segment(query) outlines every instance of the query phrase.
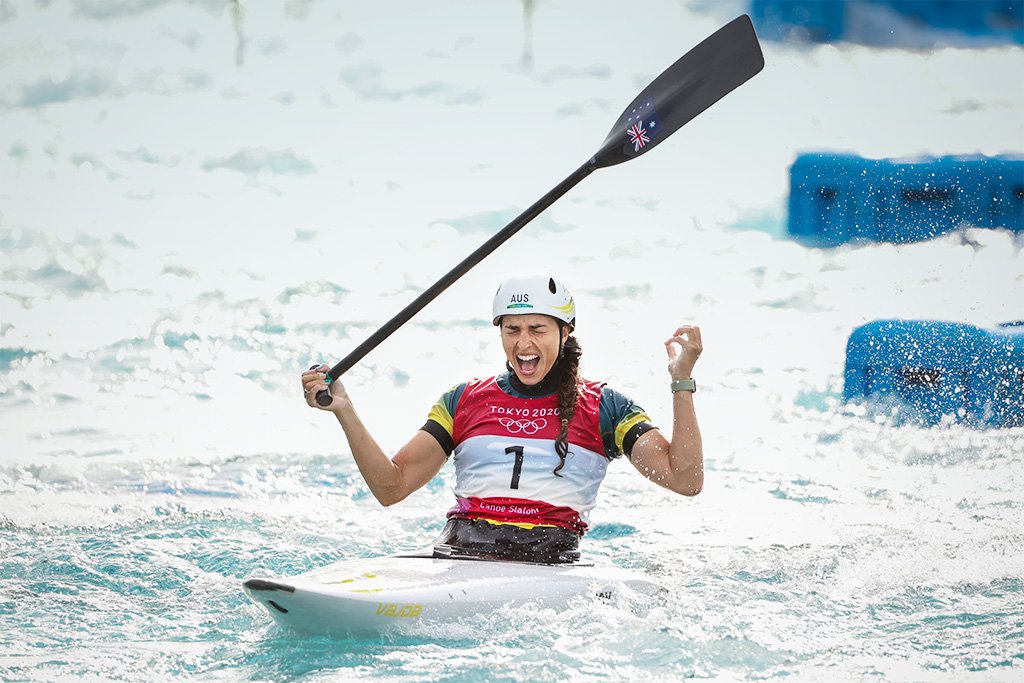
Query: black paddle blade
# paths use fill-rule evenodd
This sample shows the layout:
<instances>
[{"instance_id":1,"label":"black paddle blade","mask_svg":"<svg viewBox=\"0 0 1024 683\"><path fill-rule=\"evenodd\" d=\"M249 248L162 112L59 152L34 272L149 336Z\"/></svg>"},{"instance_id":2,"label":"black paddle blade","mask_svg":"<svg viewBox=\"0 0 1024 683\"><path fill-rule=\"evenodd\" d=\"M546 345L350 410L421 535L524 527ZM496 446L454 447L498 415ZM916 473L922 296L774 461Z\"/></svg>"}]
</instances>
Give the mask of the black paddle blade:
<instances>
[{"instance_id":1,"label":"black paddle blade","mask_svg":"<svg viewBox=\"0 0 1024 683\"><path fill-rule=\"evenodd\" d=\"M723 97L758 73L764 67L764 59L749 16L742 15L720 29L684 55L660 75L639 94L621 115L592 161L596 168L622 163L645 153L667 139L670 135Z\"/></svg>"}]
</instances>

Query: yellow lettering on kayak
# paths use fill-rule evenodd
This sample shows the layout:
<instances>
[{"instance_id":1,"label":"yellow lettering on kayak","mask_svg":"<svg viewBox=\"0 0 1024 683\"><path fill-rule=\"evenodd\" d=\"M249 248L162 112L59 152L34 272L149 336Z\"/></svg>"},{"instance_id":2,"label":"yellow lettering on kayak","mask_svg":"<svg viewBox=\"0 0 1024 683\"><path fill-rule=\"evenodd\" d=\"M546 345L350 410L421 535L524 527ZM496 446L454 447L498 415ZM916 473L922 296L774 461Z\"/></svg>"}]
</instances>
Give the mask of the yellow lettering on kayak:
<instances>
[{"instance_id":1,"label":"yellow lettering on kayak","mask_svg":"<svg viewBox=\"0 0 1024 683\"><path fill-rule=\"evenodd\" d=\"M355 581L360 578L367 578L372 579L377 578L376 574L370 572L366 572L356 578L350 578L342 579L328 583L344 584L347 583L351 583Z\"/></svg>"},{"instance_id":2,"label":"yellow lettering on kayak","mask_svg":"<svg viewBox=\"0 0 1024 683\"><path fill-rule=\"evenodd\" d=\"M394 603L378 603L376 613L378 616L402 618L420 618L424 606L411 604L401 605Z\"/></svg>"}]
</instances>

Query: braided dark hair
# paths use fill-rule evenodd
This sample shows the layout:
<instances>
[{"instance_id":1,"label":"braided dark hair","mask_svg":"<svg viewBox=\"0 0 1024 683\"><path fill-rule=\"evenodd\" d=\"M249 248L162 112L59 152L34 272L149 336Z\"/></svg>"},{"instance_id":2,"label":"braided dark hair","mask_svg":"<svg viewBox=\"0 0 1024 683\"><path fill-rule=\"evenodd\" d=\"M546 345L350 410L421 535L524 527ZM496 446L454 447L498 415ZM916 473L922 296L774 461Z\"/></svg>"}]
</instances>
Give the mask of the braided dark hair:
<instances>
[{"instance_id":1,"label":"braided dark hair","mask_svg":"<svg viewBox=\"0 0 1024 683\"><path fill-rule=\"evenodd\" d=\"M569 451L568 440L568 429L576 411L579 393L579 377L578 370L582 349L576 338L570 334L563 345L559 362L560 370L558 385L558 405L561 422L561 430L555 442L555 449L560 459L560 464L552 471L556 476L561 477L559 472L564 466Z\"/></svg>"}]
</instances>

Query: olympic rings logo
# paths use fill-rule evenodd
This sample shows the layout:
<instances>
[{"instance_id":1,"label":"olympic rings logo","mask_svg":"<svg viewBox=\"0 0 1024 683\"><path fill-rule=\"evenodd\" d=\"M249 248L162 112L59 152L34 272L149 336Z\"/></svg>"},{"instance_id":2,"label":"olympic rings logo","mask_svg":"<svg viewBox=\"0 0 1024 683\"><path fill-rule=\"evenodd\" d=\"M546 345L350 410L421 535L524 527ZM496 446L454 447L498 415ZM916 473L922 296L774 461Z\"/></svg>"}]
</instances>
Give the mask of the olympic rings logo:
<instances>
[{"instance_id":1,"label":"olympic rings logo","mask_svg":"<svg viewBox=\"0 0 1024 683\"><path fill-rule=\"evenodd\" d=\"M520 433L528 435L534 435L546 426L547 420L543 418L535 420L523 419L525 420L516 420L509 418L500 418L498 422L510 432L508 433L516 434Z\"/></svg>"}]
</instances>

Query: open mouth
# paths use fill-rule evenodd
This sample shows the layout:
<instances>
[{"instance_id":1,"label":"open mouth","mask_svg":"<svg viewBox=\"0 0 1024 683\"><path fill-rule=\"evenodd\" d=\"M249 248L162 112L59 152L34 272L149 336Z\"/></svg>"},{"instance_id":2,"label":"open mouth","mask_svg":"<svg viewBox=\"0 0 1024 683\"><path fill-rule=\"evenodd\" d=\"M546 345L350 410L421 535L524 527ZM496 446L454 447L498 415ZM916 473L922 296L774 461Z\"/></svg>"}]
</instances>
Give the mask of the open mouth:
<instances>
[{"instance_id":1,"label":"open mouth","mask_svg":"<svg viewBox=\"0 0 1024 683\"><path fill-rule=\"evenodd\" d=\"M540 357L539 355L517 355L516 358L520 376L529 377L535 374L539 365Z\"/></svg>"}]
</instances>

